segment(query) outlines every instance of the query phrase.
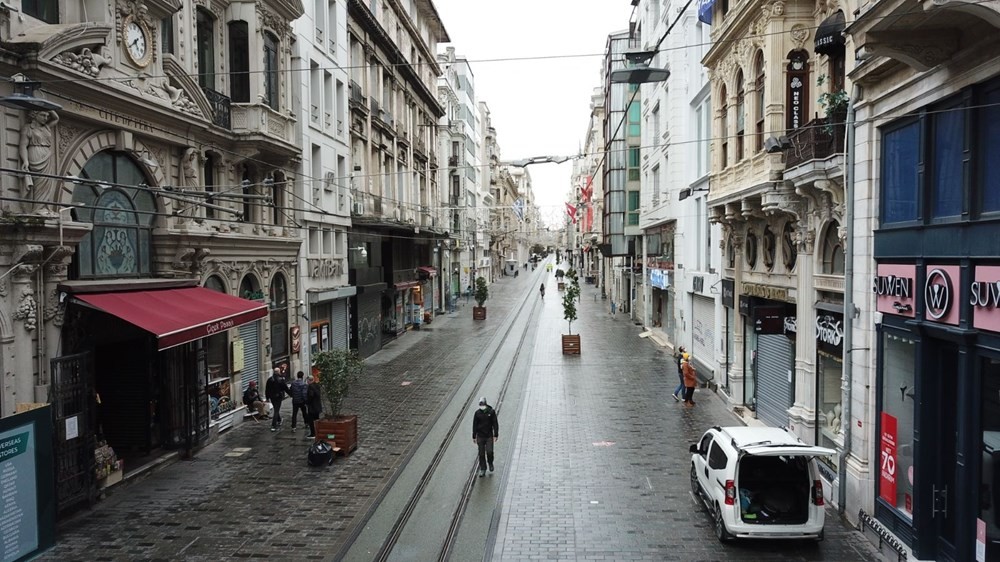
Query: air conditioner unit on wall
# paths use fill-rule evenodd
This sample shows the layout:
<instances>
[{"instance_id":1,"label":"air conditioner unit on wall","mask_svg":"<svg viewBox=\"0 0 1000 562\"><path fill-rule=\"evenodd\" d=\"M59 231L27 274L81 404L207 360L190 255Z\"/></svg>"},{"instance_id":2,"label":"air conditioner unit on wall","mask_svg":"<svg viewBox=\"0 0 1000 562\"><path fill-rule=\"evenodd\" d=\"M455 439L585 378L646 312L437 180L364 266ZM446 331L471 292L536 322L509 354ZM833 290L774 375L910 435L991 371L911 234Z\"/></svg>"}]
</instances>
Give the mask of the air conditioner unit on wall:
<instances>
[{"instance_id":1,"label":"air conditioner unit on wall","mask_svg":"<svg viewBox=\"0 0 1000 562\"><path fill-rule=\"evenodd\" d=\"M352 207L352 214L359 215L364 215L364 206L363 201L358 201L354 201Z\"/></svg>"}]
</instances>

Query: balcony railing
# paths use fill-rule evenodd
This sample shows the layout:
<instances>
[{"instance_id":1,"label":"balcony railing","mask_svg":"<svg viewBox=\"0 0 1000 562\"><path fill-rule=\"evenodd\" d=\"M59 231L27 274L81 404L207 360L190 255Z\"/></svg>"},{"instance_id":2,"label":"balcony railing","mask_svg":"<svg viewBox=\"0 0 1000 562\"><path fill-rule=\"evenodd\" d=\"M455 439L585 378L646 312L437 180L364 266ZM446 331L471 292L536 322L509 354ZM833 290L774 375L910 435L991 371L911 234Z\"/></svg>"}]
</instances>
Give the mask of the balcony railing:
<instances>
[{"instance_id":1,"label":"balcony railing","mask_svg":"<svg viewBox=\"0 0 1000 562\"><path fill-rule=\"evenodd\" d=\"M212 122L216 125L227 129L231 129L231 102L229 97L221 93L209 88L202 88L206 96L212 111Z\"/></svg>"},{"instance_id":2,"label":"balcony railing","mask_svg":"<svg viewBox=\"0 0 1000 562\"><path fill-rule=\"evenodd\" d=\"M352 80L349 86L349 106L353 109L357 109L363 112L367 112L367 106L365 102L365 96L359 84Z\"/></svg>"},{"instance_id":3,"label":"balcony railing","mask_svg":"<svg viewBox=\"0 0 1000 562\"><path fill-rule=\"evenodd\" d=\"M378 115L381 110L380 104L378 102L373 96L369 98L370 105L370 109L373 115Z\"/></svg>"},{"instance_id":4,"label":"balcony railing","mask_svg":"<svg viewBox=\"0 0 1000 562\"><path fill-rule=\"evenodd\" d=\"M792 132L787 135L793 147L786 152L785 164L786 168L791 168L812 160L821 160L843 151L845 134L846 130L844 120L838 116L832 118L817 118L807 123L802 127Z\"/></svg>"}]
</instances>

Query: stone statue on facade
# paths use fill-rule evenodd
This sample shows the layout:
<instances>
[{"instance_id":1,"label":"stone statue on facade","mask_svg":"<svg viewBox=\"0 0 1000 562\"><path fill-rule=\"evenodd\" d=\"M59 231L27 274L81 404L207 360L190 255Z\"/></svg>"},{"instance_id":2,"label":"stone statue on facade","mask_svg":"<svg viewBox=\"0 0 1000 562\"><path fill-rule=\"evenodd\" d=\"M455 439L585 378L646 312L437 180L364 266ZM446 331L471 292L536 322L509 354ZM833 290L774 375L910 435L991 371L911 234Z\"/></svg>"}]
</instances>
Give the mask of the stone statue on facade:
<instances>
[{"instance_id":1,"label":"stone statue on facade","mask_svg":"<svg viewBox=\"0 0 1000 562\"><path fill-rule=\"evenodd\" d=\"M30 111L27 117L27 122L21 132L19 144L20 170L27 173L24 177L24 197L33 200L32 212L44 215L54 215L53 205L55 183L54 179L33 174L50 174L50 164L53 159L53 130L60 117L55 111Z\"/></svg>"}]
</instances>

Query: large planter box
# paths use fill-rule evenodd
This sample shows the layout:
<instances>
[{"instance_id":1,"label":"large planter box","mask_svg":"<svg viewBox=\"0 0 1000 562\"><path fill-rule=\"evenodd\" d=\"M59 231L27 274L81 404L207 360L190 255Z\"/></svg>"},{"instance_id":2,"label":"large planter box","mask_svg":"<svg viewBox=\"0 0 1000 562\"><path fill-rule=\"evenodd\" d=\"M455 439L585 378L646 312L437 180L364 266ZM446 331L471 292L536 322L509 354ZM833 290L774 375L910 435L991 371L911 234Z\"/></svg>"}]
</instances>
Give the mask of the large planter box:
<instances>
[{"instance_id":1,"label":"large planter box","mask_svg":"<svg viewBox=\"0 0 1000 562\"><path fill-rule=\"evenodd\" d=\"M357 436L357 415L342 415L332 419L319 419L314 422L316 441L326 441L336 448L338 446L343 454L348 454L356 449L358 441Z\"/></svg>"},{"instance_id":2,"label":"large planter box","mask_svg":"<svg viewBox=\"0 0 1000 562\"><path fill-rule=\"evenodd\" d=\"M564 291L565 289L565 283L563 282L558 282L557 287L558 291Z\"/></svg>"},{"instance_id":3,"label":"large planter box","mask_svg":"<svg viewBox=\"0 0 1000 562\"><path fill-rule=\"evenodd\" d=\"M581 345L580 334L574 335L562 335L562 351L564 355L573 355L571 354L579 355L581 352Z\"/></svg>"},{"instance_id":4,"label":"large planter box","mask_svg":"<svg viewBox=\"0 0 1000 562\"><path fill-rule=\"evenodd\" d=\"M473 309L473 320L485 320L487 316L487 311L486 307L482 307L474 306Z\"/></svg>"}]
</instances>

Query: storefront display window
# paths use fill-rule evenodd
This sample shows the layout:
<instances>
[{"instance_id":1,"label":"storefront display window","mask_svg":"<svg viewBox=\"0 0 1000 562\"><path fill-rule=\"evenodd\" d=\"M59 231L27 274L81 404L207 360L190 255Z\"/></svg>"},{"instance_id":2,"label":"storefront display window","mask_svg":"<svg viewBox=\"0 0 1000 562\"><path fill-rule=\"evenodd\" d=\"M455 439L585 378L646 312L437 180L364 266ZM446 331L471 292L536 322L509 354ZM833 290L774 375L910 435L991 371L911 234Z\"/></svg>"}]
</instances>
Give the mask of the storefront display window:
<instances>
[{"instance_id":1,"label":"storefront display window","mask_svg":"<svg viewBox=\"0 0 1000 562\"><path fill-rule=\"evenodd\" d=\"M749 322L745 322L744 337L744 403L753 410L756 410L756 360L757 334L751 326Z\"/></svg>"},{"instance_id":2,"label":"storefront display window","mask_svg":"<svg viewBox=\"0 0 1000 562\"><path fill-rule=\"evenodd\" d=\"M981 357L982 386L980 394L982 402L981 469L981 495L979 499L979 519L985 523L986 531L986 560L1000 560L1000 359Z\"/></svg>"},{"instance_id":3,"label":"storefront display window","mask_svg":"<svg viewBox=\"0 0 1000 562\"><path fill-rule=\"evenodd\" d=\"M906 517L912 519L913 493L913 463L914 459L913 442L914 415L916 402L914 369L915 365L916 347L914 340L885 331L882 338L881 369L881 408L879 438L877 444L879 452L879 497Z\"/></svg>"},{"instance_id":4,"label":"storefront display window","mask_svg":"<svg viewBox=\"0 0 1000 562\"><path fill-rule=\"evenodd\" d=\"M821 446L837 450L841 450L843 442L841 422L842 418L842 393L841 389L842 369L841 357L819 351L817 355L817 433L816 442ZM831 467L837 467L838 460L837 455L820 459Z\"/></svg>"}]
</instances>

